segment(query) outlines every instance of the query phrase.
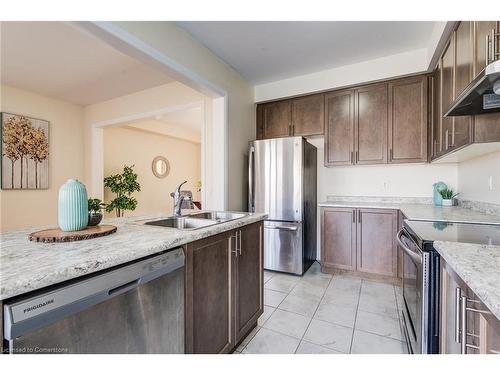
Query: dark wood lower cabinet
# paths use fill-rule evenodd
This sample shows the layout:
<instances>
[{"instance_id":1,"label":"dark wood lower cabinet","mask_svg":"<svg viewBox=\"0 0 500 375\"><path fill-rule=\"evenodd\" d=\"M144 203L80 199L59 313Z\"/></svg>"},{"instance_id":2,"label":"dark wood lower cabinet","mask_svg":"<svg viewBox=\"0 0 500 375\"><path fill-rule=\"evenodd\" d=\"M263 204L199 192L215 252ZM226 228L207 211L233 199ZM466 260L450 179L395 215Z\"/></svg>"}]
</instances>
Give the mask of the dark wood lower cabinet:
<instances>
[{"instance_id":1,"label":"dark wood lower cabinet","mask_svg":"<svg viewBox=\"0 0 500 375\"><path fill-rule=\"evenodd\" d=\"M258 318L263 312L263 244L262 221L210 237L186 245L186 316L185 345L186 353L206 354L227 353L231 352L235 346L256 324Z\"/></svg>"},{"instance_id":2,"label":"dark wood lower cabinet","mask_svg":"<svg viewBox=\"0 0 500 375\"><path fill-rule=\"evenodd\" d=\"M398 210L384 209L322 207L321 212L321 259L322 269L326 272L337 270L351 271L385 279L395 280L398 275L398 260L396 236L398 228Z\"/></svg>"}]
</instances>

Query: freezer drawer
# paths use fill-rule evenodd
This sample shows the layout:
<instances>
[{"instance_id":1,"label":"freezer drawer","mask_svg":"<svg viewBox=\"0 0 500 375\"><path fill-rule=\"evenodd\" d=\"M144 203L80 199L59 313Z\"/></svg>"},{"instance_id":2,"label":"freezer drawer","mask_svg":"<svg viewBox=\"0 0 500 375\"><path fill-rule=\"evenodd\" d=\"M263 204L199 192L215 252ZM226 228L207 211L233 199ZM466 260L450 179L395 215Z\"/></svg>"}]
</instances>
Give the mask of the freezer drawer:
<instances>
[{"instance_id":1,"label":"freezer drawer","mask_svg":"<svg viewBox=\"0 0 500 375\"><path fill-rule=\"evenodd\" d=\"M298 222L287 222L265 221L264 228L264 268L269 270L285 272L301 275L303 271L303 248L302 223Z\"/></svg>"}]
</instances>

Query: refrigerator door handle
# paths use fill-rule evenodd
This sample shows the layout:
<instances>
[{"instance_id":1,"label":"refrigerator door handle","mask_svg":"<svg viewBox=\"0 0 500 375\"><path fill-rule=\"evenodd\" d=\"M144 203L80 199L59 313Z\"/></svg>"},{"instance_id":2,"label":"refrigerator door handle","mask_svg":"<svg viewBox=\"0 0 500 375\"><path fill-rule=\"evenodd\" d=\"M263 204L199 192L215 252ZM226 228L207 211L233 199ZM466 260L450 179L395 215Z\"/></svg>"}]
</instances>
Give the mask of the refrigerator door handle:
<instances>
[{"instance_id":1,"label":"refrigerator door handle","mask_svg":"<svg viewBox=\"0 0 500 375\"><path fill-rule=\"evenodd\" d=\"M275 229L292 231L296 231L298 230L298 226L294 225L273 225L267 224L263 226L265 227L263 228L270 229Z\"/></svg>"},{"instance_id":2,"label":"refrigerator door handle","mask_svg":"<svg viewBox=\"0 0 500 375\"><path fill-rule=\"evenodd\" d=\"M255 150L254 146L250 146L249 159L249 171L248 175L249 187L249 212L255 212L254 191L254 167Z\"/></svg>"}]
</instances>

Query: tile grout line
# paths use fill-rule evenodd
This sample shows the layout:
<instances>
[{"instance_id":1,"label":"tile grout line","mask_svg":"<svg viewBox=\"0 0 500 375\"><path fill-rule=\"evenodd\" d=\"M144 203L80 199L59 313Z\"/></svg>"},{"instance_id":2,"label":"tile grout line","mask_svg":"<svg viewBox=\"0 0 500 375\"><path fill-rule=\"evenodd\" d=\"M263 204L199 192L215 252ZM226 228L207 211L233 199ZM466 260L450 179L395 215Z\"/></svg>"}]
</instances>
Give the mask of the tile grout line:
<instances>
[{"instance_id":1,"label":"tile grout line","mask_svg":"<svg viewBox=\"0 0 500 375\"><path fill-rule=\"evenodd\" d=\"M361 279L360 288L359 287L358 298L358 302L357 302L355 315L353 331L352 332L351 340L349 350L349 354L352 354L352 347L354 338L354 334L356 329L357 319L360 301L361 296L361 292L363 285L364 281L365 280Z\"/></svg>"}]
</instances>

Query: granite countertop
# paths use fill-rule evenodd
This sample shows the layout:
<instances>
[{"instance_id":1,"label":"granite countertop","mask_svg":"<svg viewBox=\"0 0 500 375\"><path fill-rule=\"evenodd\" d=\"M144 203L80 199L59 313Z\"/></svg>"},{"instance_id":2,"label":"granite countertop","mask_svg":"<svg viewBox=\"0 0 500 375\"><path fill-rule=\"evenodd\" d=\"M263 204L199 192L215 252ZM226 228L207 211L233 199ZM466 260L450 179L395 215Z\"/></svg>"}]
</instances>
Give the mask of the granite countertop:
<instances>
[{"instance_id":1,"label":"granite countertop","mask_svg":"<svg viewBox=\"0 0 500 375\"><path fill-rule=\"evenodd\" d=\"M195 230L181 230L169 228L137 224L136 221L167 217L167 215L143 216L106 220L103 223L117 226L117 232L106 237L74 242L49 244L32 242L28 241L28 233L45 228L35 228L7 233L0 235L0 300L2 300L108 268L176 247L197 240L265 219L267 215L261 214L249 214L242 218Z\"/></svg>"},{"instance_id":2,"label":"granite countertop","mask_svg":"<svg viewBox=\"0 0 500 375\"><path fill-rule=\"evenodd\" d=\"M410 220L429 221L444 221L470 223L491 224L500 224L500 215L494 215L481 212L470 209L457 206L447 207L436 206L432 204L412 203L408 203L404 201L394 202L372 201L340 200L330 199L318 204L322 207L345 207L387 209L394 209L401 210L404 215Z\"/></svg>"},{"instance_id":3,"label":"granite countertop","mask_svg":"<svg viewBox=\"0 0 500 375\"><path fill-rule=\"evenodd\" d=\"M457 274L472 290L496 317L500 321L500 246L479 245L466 243L435 241L432 245Z\"/></svg>"}]
</instances>

